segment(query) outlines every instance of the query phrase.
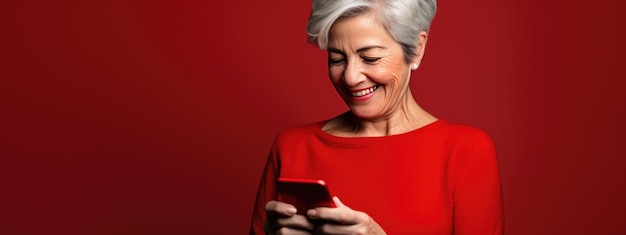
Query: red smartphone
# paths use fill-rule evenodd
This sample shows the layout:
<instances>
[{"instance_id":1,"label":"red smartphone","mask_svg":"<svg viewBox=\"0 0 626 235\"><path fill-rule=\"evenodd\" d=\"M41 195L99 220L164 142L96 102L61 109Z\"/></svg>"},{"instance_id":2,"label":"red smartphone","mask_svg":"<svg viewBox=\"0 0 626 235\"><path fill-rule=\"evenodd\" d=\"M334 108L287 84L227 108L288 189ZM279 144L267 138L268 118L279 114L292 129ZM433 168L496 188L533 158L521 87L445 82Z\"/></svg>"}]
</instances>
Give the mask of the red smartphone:
<instances>
[{"instance_id":1,"label":"red smartphone","mask_svg":"<svg viewBox=\"0 0 626 235\"><path fill-rule=\"evenodd\" d=\"M295 178L279 178L277 183L278 195L278 200L293 205L297 208L297 214L305 215L307 210L318 207L335 207L328 188L326 184L323 180L319 180Z\"/></svg>"}]
</instances>

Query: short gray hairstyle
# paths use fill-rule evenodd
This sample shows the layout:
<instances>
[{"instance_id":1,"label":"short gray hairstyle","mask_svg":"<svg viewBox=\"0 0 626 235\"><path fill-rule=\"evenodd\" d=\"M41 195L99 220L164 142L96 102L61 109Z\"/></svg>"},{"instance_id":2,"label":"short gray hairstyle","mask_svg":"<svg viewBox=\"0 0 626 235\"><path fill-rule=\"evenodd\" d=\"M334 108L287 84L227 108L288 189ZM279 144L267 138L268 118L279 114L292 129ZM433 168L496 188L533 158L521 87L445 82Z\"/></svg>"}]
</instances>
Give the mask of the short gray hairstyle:
<instances>
[{"instance_id":1,"label":"short gray hairstyle","mask_svg":"<svg viewBox=\"0 0 626 235\"><path fill-rule=\"evenodd\" d=\"M421 31L428 32L431 23L436 11L436 0L313 0L311 15L307 24L307 31L310 43L317 43L318 47L323 50L327 49L328 43L328 36L330 29L334 22L341 18L352 17L371 12L376 14L380 22L397 42L402 46L405 58L408 63L413 55L414 57L418 41L418 36Z\"/></svg>"}]
</instances>

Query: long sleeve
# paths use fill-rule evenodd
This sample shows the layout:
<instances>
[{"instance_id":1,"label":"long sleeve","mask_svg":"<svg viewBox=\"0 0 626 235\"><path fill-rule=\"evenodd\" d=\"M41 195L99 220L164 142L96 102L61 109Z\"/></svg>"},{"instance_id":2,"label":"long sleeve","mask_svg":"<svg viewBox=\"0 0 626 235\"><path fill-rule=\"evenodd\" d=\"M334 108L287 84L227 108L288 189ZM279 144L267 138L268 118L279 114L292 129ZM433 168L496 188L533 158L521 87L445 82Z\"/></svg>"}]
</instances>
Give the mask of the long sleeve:
<instances>
[{"instance_id":1,"label":"long sleeve","mask_svg":"<svg viewBox=\"0 0 626 235\"><path fill-rule=\"evenodd\" d=\"M481 131L474 139L474 146L470 150L463 172L462 178L459 182L454 207L454 235L475 234L503 234L503 222L504 224L502 194L499 170L495 150L491 139Z\"/></svg>"},{"instance_id":2,"label":"long sleeve","mask_svg":"<svg viewBox=\"0 0 626 235\"><path fill-rule=\"evenodd\" d=\"M265 206L268 201L276 199L277 192L276 191L276 183L275 183L279 173L279 164L278 157L276 151L276 147L274 146L268 157L259 186L255 203L252 216L250 232L251 235L258 235L265 234L264 228L264 224L266 219Z\"/></svg>"}]
</instances>

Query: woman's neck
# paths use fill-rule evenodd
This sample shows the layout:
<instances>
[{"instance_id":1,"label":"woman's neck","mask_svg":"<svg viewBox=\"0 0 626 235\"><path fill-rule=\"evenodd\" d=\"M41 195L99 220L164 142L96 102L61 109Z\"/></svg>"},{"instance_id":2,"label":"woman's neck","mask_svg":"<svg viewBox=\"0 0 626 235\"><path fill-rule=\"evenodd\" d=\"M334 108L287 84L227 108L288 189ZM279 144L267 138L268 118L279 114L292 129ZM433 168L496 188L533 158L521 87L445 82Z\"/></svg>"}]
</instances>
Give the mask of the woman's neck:
<instances>
[{"instance_id":1,"label":"woman's neck","mask_svg":"<svg viewBox=\"0 0 626 235\"><path fill-rule=\"evenodd\" d=\"M438 119L427 112L420 107L410 94L395 110L387 115L379 117L375 119L362 119L354 116L351 112L347 112L331 120L324 126L323 130L332 135L347 137L370 137L396 135L408 132L420 128L437 120Z\"/></svg>"}]
</instances>

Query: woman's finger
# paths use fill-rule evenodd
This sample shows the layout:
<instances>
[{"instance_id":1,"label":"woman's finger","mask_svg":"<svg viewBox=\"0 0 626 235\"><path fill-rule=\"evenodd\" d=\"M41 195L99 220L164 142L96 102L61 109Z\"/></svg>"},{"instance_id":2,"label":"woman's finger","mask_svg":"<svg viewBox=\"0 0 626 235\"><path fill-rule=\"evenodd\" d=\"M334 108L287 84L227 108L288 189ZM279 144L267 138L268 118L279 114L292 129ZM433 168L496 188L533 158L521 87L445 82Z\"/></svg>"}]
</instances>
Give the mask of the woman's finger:
<instances>
[{"instance_id":1,"label":"woman's finger","mask_svg":"<svg viewBox=\"0 0 626 235\"><path fill-rule=\"evenodd\" d=\"M294 206L283 202L277 201L269 201L266 205L265 209L268 216L269 217L285 217L292 216L296 214L297 210Z\"/></svg>"},{"instance_id":2,"label":"woman's finger","mask_svg":"<svg viewBox=\"0 0 626 235\"><path fill-rule=\"evenodd\" d=\"M348 209L336 208L315 208L317 209L312 209L307 212L307 216L311 219L318 220L331 221L338 224L348 225L361 223L365 221L366 215L360 212Z\"/></svg>"},{"instance_id":3,"label":"woman's finger","mask_svg":"<svg viewBox=\"0 0 626 235\"><path fill-rule=\"evenodd\" d=\"M338 197L333 197L333 201L337 207L333 208L321 207L312 209L307 212L307 216L312 219L319 220L332 221L339 224L348 225L361 223L367 219L367 215L361 212L355 211L351 209L340 201Z\"/></svg>"},{"instance_id":4,"label":"woman's finger","mask_svg":"<svg viewBox=\"0 0 626 235\"><path fill-rule=\"evenodd\" d=\"M311 231L314 229L315 225L304 216L300 215L295 215L290 217L276 218L272 218L267 220L266 225L266 229L270 231L278 231L283 228L287 228L307 231Z\"/></svg>"},{"instance_id":5,"label":"woman's finger","mask_svg":"<svg viewBox=\"0 0 626 235\"><path fill-rule=\"evenodd\" d=\"M319 224L315 229L314 234L367 234L367 230L362 227L364 226L356 225L344 225L329 223Z\"/></svg>"},{"instance_id":6,"label":"woman's finger","mask_svg":"<svg viewBox=\"0 0 626 235\"><path fill-rule=\"evenodd\" d=\"M345 207L350 208L348 207L342 203L338 197L337 196L333 196L332 199L334 203L337 208Z\"/></svg>"},{"instance_id":7,"label":"woman's finger","mask_svg":"<svg viewBox=\"0 0 626 235\"><path fill-rule=\"evenodd\" d=\"M310 234L314 227L314 225L309 219L302 215L296 215L296 208L292 205L283 202L277 201L271 201L266 204L266 212L268 216L266 221L265 228L268 234Z\"/></svg>"},{"instance_id":8,"label":"woman's finger","mask_svg":"<svg viewBox=\"0 0 626 235\"><path fill-rule=\"evenodd\" d=\"M312 233L313 232L301 230L289 228L284 227L270 234L283 235L311 235Z\"/></svg>"},{"instance_id":9,"label":"woman's finger","mask_svg":"<svg viewBox=\"0 0 626 235\"><path fill-rule=\"evenodd\" d=\"M278 224L282 227L286 227L290 228L299 229L310 231L314 229L315 225L306 217L302 215L295 215L290 217L284 218L280 218L277 220Z\"/></svg>"}]
</instances>

